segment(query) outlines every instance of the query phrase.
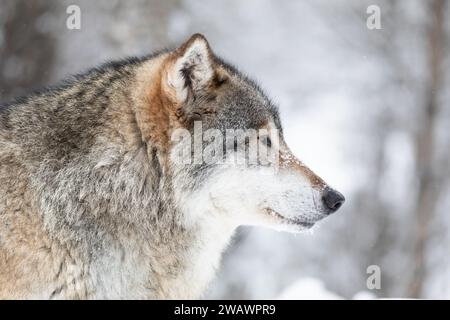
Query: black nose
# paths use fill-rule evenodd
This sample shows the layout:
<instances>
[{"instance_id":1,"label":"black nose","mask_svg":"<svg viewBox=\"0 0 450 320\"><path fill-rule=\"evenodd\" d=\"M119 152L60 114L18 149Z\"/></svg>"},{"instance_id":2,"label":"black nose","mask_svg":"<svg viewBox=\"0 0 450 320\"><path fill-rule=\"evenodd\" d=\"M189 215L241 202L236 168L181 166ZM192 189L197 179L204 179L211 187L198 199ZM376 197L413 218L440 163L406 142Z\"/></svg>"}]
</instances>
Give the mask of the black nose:
<instances>
[{"instance_id":1,"label":"black nose","mask_svg":"<svg viewBox=\"0 0 450 320\"><path fill-rule=\"evenodd\" d=\"M338 210L342 205L345 201L345 199L343 195L337 191L329 187L326 187L323 192L322 198L324 203L326 207L330 210L329 213L330 214Z\"/></svg>"}]
</instances>

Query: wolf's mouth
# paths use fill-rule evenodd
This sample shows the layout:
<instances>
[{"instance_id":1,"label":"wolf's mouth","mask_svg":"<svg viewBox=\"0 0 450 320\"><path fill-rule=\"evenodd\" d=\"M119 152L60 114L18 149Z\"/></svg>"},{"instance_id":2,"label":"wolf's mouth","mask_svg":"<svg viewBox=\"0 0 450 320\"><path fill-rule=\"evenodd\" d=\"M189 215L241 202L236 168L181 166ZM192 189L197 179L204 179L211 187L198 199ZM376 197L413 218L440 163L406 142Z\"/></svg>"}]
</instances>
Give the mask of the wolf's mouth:
<instances>
[{"instance_id":1,"label":"wolf's mouth","mask_svg":"<svg viewBox=\"0 0 450 320\"><path fill-rule=\"evenodd\" d=\"M298 225L308 229L314 226L315 223L302 221L299 219L288 218L282 215L270 208L266 208L265 210L268 215L282 221L284 223Z\"/></svg>"}]
</instances>

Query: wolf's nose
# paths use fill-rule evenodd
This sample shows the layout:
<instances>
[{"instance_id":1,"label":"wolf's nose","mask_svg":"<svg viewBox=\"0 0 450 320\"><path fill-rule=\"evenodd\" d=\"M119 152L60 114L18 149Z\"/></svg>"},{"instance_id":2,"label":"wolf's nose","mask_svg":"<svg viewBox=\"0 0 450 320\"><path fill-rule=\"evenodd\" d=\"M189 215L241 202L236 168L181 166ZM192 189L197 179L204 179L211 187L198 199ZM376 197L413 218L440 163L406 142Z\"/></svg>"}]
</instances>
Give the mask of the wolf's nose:
<instances>
[{"instance_id":1,"label":"wolf's nose","mask_svg":"<svg viewBox=\"0 0 450 320\"><path fill-rule=\"evenodd\" d=\"M322 199L326 207L330 210L328 213L329 214L333 213L339 209L345 201L345 199L343 195L337 191L329 187L326 187L323 192L322 197Z\"/></svg>"}]
</instances>

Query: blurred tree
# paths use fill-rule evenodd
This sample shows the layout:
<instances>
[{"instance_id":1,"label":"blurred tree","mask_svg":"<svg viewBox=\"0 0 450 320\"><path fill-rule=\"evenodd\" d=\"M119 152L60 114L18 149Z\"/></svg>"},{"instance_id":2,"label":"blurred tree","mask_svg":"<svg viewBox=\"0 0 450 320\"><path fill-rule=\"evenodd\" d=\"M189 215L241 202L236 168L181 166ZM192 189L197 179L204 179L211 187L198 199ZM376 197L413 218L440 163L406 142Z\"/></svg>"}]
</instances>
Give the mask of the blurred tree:
<instances>
[{"instance_id":1,"label":"blurred tree","mask_svg":"<svg viewBox=\"0 0 450 320\"><path fill-rule=\"evenodd\" d=\"M20 0L6 0L1 3L0 26L0 70L1 74L0 79L0 100L3 101L25 93L36 86L44 85L50 80L55 54L55 45L53 37L43 25L45 17L55 8L55 4L49 1L41 0L34 1Z\"/></svg>"},{"instance_id":2,"label":"blurred tree","mask_svg":"<svg viewBox=\"0 0 450 320\"><path fill-rule=\"evenodd\" d=\"M444 53L447 37L444 22L449 17L446 9L447 1L443 0L434 0L429 3L429 23L426 34L428 53L428 79L426 88L424 105L418 125L418 130L415 137L416 153L415 171L417 175L417 184L418 190L415 214L416 222L414 236L414 271L409 290L409 296L416 298L421 298L425 279L427 274L425 257L429 238L429 225L433 219L442 186L440 179L440 174L444 168L440 168L435 156L437 145L435 137L436 120L439 113L439 98L443 84L444 74Z\"/></svg>"}]
</instances>

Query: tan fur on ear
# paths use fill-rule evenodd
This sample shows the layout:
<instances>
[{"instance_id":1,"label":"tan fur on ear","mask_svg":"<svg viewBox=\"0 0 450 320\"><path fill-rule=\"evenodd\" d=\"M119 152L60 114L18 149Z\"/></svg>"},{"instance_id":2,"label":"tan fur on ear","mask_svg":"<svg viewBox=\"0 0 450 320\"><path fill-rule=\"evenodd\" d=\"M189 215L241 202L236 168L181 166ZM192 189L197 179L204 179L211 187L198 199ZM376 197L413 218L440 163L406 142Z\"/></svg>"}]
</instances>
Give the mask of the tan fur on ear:
<instances>
[{"instance_id":1,"label":"tan fur on ear","mask_svg":"<svg viewBox=\"0 0 450 320\"><path fill-rule=\"evenodd\" d=\"M204 36L200 34L194 34L190 39L173 52L166 66L164 74L164 85L168 93L179 103L186 101L191 93L206 87L214 76L213 55L208 42Z\"/></svg>"}]
</instances>

